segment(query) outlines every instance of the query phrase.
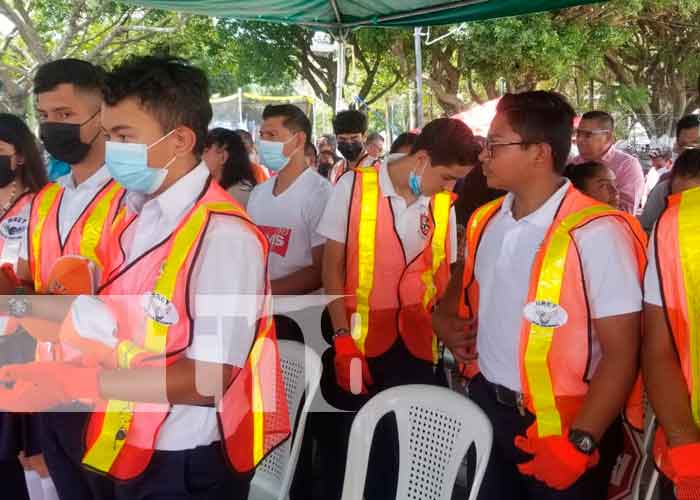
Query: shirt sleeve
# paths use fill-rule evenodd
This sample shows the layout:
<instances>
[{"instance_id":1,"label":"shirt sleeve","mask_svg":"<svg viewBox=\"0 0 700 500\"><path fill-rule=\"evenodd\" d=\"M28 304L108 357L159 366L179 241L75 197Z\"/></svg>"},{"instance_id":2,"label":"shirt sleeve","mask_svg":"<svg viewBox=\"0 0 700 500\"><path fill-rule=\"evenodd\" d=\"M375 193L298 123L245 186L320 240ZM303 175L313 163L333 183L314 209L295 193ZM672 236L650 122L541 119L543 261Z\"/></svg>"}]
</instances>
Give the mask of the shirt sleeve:
<instances>
[{"instance_id":1,"label":"shirt sleeve","mask_svg":"<svg viewBox=\"0 0 700 500\"><path fill-rule=\"evenodd\" d=\"M643 170L639 162L636 158L629 158L622 163L617 171L618 186L620 194L620 208L625 211L634 215L638 214L637 210L640 206L644 192L645 184Z\"/></svg>"},{"instance_id":2,"label":"shirt sleeve","mask_svg":"<svg viewBox=\"0 0 700 500\"><path fill-rule=\"evenodd\" d=\"M670 191L670 182L666 180L658 183L650 193L642 214L639 219L644 230L649 234L665 208L666 204L666 198Z\"/></svg>"},{"instance_id":3,"label":"shirt sleeve","mask_svg":"<svg viewBox=\"0 0 700 500\"><path fill-rule=\"evenodd\" d=\"M663 302L662 298L661 285L659 279L657 267L655 240L654 235L651 236L647 253L648 265L645 273L644 288L644 302L656 306L663 307Z\"/></svg>"},{"instance_id":4,"label":"shirt sleeve","mask_svg":"<svg viewBox=\"0 0 700 500\"><path fill-rule=\"evenodd\" d=\"M346 236L353 182L354 182L354 173L348 173L342 177L338 183L334 186L324 212L317 229L317 233L327 239L342 243L346 243Z\"/></svg>"},{"instance_id":5,"label":"shirt sleeve","mask_svg":"<svg viewBox=\"0 0 700 500\"><path fill-rule=\"evenodd\" d=\"M327 238L318 232L317 230L332 192L332 188L329 182L317 175L319 181L314 193L309 193L308 198L308 202L303 212L303 216L309 230L311 249L324 244Z\"/></svg>"},{"instance_id":6,"label":"shirt sleeve","mask_svg":"<svg viewBox=\"0 0 700 500\"><path fill-rule=\"evenodd\" d=\"M642 292L632 234L619 222L609 216L592 222L577 231L574 236L578 245L581 258L586 289L592 318L597 319L642 311Z\"/></svg>"},{"instance_id":7,"label":"shirt sleeve","mask_svg":"<svg viewBox=\"0 0 700 500\"><path fill-rule=\"evenodd\" d=\"M216 214L211 221L203 240L200 252L193 269L190 303L194 305L193 311L194 319L191 345L186 352L187 358L208 362L242 367L251 348L256 332L256 323L262 311L266 279L264 253L258 239L237 218Z\"/></svg>"},{"instance_id":8,"label":"shirt sleeve","mask_svg":"<svg viewBox=\"0 0 700 500\"><path fill-rule=\"evenodd\" d=\"M456 215L454 205L450 211L449 221L450 233L450 264L456 263L457 259L458 243L457 234L457 230Z\"/></svg>"}]
</instances>

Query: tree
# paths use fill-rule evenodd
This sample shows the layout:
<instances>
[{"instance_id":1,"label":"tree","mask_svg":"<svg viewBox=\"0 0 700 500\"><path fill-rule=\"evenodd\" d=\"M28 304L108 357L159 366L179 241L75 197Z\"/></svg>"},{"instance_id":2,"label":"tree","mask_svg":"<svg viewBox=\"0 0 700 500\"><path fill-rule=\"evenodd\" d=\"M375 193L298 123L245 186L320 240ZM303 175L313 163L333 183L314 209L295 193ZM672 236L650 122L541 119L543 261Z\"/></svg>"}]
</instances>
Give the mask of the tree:
<instances>
[{"instance_id":1,"label":"tree","mask_svg":"<svg viewBox=\"0 0 700 500\"><path fill-rule=\"evenodd\" d=\"M21 0L0 0L0 14L6 17L14 27L0 45L0 108L23 115L26 107L34 72L39 65L62 57L77 57L99 64L115 61L127 54L138 52L158 40L177 32L187 18L176 14L129 7L117 2L107 2L91 0L53 0L49 2L25 2Z\"/></svg>"},{"instance_id":2,"label":"tree","mask_svg":"<svg viewBox=\"0 0 700 500\"><path fill-rule=\"evenodd\" d=\"M676 119L700 107L700 57L696 49L700 40L700 29L697 24L697 19L700 14L700 0L614 0L601 6L579 8L571 12L570 16L582 19L589 26L610 26L617 35L603 55L605 71L596 76L605 93L605 105L631 113L645 128L651 137L672 136Z\"/></svg>"},{"instance_id":3,"label":"tree","mask_svg":"<svg viewBox=\"0 0 700 500\"><path fill-rule=\"evenodd\" d=\"M273 24L249 21L243 22L231 19L222 19L217 29L226 31L236 42L235 50L241 74L246 76L250 83L269 85L292 79L298 75L310 85L318 97L330 106L334 106L336 98L336 62L331 54L319 54L312 50L314 31L295 25ZM390 49L395 31L389 30L359 30L348 34L349 68L354 62L357 71L346 71L346 84L365 102L372 104L395 87L402 77L398 65L392 59Z\"/></svg>"}]
</instances>

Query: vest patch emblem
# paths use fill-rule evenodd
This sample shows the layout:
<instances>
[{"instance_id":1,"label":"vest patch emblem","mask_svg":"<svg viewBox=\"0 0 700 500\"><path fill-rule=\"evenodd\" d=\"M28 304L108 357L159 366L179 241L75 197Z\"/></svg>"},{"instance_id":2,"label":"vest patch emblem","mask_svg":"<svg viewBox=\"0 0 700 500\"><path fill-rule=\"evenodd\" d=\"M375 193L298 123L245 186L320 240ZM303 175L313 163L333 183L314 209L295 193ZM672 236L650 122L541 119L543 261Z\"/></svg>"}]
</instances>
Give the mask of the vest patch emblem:
<instances>
[{"instance_id":1,"label":"vest patch emblem","mask_svg":"<svg viewBox=\"0 0 700 500\"><path fill-rule=\"evenodd\" d=\"M177 309L172 302L162 295L155 292L151 292L143 296L142 301L143 308L147 316L157 323L169 326L176 324L179 320Z\"/></svg>"},{"instance_id":2,"label":"vest patch emblem","mask_svg":"<svg viewBox=\"0 0 700 500\"><path fill-rule=\"evenodd\" d=\"M535 325L546 328L558 328L565 325L568 321L568 314L564 308L557 304L547 301L536 301L530 303L525 306L523 311L526 320Z\"/></svg>"},{"instance_id":3,"label":"vest patch emblem","mask_svg":"<svg viewBox=\"0 0 700 500\"><path fill-rule=\"evenodd\" d=\"M420 231L424 238L427 237L430 231L430 220L428 214L423 213L425 214L421 214L420 219Z\"/></svg>"},{"instance_id":4,"label":"vest patch emblem","mask_svg":"<svg viewBox=\"0 0 700 500\"><path fill-rule=\"evenodd\" d=\"M7 219L0 224L0 234L4 239L15 240L21 239L26 231L27 227L27 219L25 218L16 216Z\"/></svg>"}]
</instances>

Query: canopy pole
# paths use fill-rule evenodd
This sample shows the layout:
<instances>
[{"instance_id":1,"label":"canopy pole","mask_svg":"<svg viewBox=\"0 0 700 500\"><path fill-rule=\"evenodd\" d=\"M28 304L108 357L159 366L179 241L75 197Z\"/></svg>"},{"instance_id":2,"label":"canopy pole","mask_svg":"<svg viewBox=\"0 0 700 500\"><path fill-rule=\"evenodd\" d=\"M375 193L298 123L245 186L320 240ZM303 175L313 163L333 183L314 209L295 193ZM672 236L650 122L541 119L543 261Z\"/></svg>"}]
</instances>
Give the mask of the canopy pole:
<instances>
[{"instance_id":1,"label":"canopy pole","mask_svg":"<svg viewBox=\"0 0 700 500\"><path fill-rule=\"evenodd\" d=\"M416 125L418 128L422 129L424 125L423 104L423 93L422 70L422 29L419 27L415 27L414 32L415 59L416 67L415 85L416 87L415 97L416 101L415 103Z\"/></svg>"},{"instance_id":2,"label":"canopy pole","mask_svg":"<svg viewBox=\"0 0 700 500\"><path fill-rule=\"evenodd\" d=\"M335 114L344 109L345 105L343 98L343 90L345 78L346 66L345 56L346 40L346 31L341 30L338 37L336 38L338 47L337 55L336 88Z\"/></svg>"}]
</instances>

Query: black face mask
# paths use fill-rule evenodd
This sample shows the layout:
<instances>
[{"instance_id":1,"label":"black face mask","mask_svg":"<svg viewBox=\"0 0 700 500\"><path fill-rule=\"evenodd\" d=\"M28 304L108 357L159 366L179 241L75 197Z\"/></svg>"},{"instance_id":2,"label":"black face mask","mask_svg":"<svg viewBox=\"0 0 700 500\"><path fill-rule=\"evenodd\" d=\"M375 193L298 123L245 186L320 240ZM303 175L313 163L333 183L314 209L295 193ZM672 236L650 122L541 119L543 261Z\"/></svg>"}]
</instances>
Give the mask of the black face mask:
<instances>
[{"instance_id":1,"label":"black face mask","mask_svg":"<svg viewBox=\"0 0 700 500\"><path fill-rule=\"evenodd\" d=\"M331 163L322 162L318 164L318 170L319 174L325 177L327 176L329 171L331 170L334 165L335 164Z\"/></svg>"},{"instance_id":2,"label":"black face mask","mask_svg":"<svg viewBox=\"0 0 700 500\"><path fill-rule=\"evenodd\" d=\"M87 155L99 132L95 136L88 144L83 143L80 138L80 128L94 118L97 114L97 111L93 116L81 124L76 124L52 122L48 122L40 124L40 137L46 149L52 157L71 165L81 162Z\"/></svg>"},{"instance_id":3,"label":"black face mask","mask_svg":"<svg viewBox=\"0 0 700 500\"><path fill-rule=\"evenodd\" d=\"M352 141L348 142L338 142L338 149L345 159L351 162L356 161L362 152L364 147L362 143L358 141Z\"/></svg>"},{"instance_id":4,"label":"black face mask","mask_svg":"<svg viewBox=\"0 0 700 500\"><path fill-rule=\"evenodd\" d=\"M0 188L6 187L8 185L15 179L16 175L15 171L11 167L11 156L4 155L0 155Z\"/></svg>"}]
</instances>

